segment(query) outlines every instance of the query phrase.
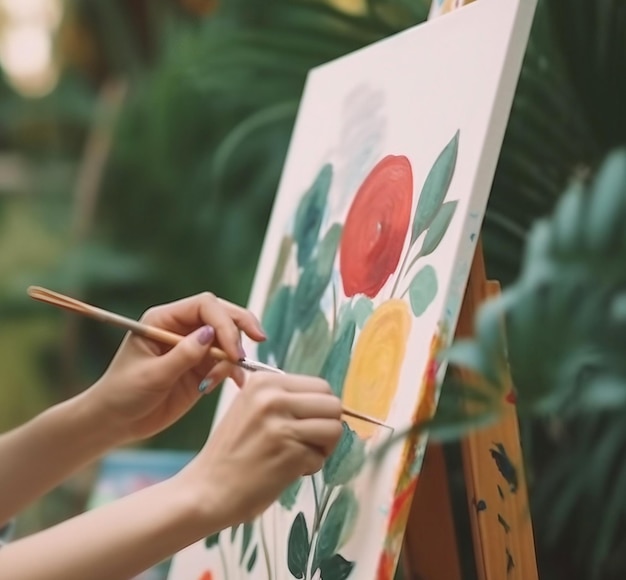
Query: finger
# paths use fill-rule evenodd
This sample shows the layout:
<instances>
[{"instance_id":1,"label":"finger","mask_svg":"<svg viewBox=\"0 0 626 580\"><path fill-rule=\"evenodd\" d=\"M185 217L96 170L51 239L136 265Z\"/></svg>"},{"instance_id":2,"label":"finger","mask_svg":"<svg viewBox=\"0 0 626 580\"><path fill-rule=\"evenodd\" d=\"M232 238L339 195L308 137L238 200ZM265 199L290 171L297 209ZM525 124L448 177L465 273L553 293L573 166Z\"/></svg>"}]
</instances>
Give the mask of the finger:
<instances>
[{"instance_id":1,"label":"finger","mask_svg":"<svg viewBox=\"0 0 626 580\"><path fill-rule=\"evenodd\" d=\"M231 364L230 369L230 377L236 384L239 388L243 387L246 381L246 374L244 370L240 367Z\"/></svg>"},{"instance_id":2,"label":"finger","mask_svg":"<svg viewBox=\"0 0 626 580\"><path fill-rule=\"evenodd\" d=\"M340 421L342 414L342 404L340 399L333 395L313 393L300 393L298 394L290 394L287 400L287 409L296 419L312 419L316 418L323 419L334 419Z\"/></svg>"},{"instance_id":3,"label":"finger","mask_svg":"<svg viewBox=\"0 0 626 580\"><path fill-rule=\"evenodd\" d=\"M244 375L243 370L227 361L219 361L210 371L199 385L198 389L201 393L206 395L210 393L223 381L228 377L234 375L237 377L235 381L239 380L243 381L242 375ZM240 371L241 375L237 372Z\"/></svg>"},{"instance_id":4,"label":"finger","mask_svg":"<svg viewBox=\"0 0 626 580\"><path fill-rule=\"evenodd\" d=\"M157 375L169 382L172 382L179 378L182 374L205 362L209 348L215 338L215 330L210 326L204 326L186 337L177 345L166 353L156 358L153 363L153 367Z\"/></svg>"},{"instance_id":5,"label":"finger","mask_svg":"<svg viewBox=\"0 0 626 580\"><path fill-rule=\"evenodd\" d=\"M309 393L332 394L333 392L328 382L320 378L303 375L296 375L292 374L278 375L272 374L273 379L277 385L290 392L297 393Z\"/></svg>"},{"instance_id":6,"label":"finger","mask_svg":"<svg viewBox=\"0 0 626 580\"><path fill-rule=\"evenodd\" d=\"M216 327L216 323L213 312L225 312L233 325L242 330L254 340L262 341L267 338L257 318L248 310L227 301L218 298L211 293L207 292L182 299L160 306L149 309L142 317L142 321L170 330L179 332L191 328L195 328L203 324L210 324Z\"/></svg>"},{"instance_id":7,"label":"finger","mask_svg":"<svg viewBox=\"0 0 626 580\"><path fill-rule=\"evenodd\" d=\"M311 448L319 450L326 456L330 455L334 450L342 435L343 431L342 425L340 421L331 419L316 418L310 419L296 420L292 430L299 442Z\"/></svg>"},{"instance_id":8,"label":"finger","mask_svg":"<svg viewBox=\"0 0 626 580\"><path fill-rule=\"evenodd\" d=\"M260 322L252 312L240 306L220 298L218 298L218 302L224 307L239 328L245 332L251 339L258 341L263 341L267 339L267 336Z\"/></svg>"},{"instance_id":9,"label":"finger","mask_svg":"<svg viewBox=\"0 0 626 580\"><path fill-rule=\"evenodd\" d=\"M325 454L316 449L308 448L305 451L306 455L303 456L303 468L302 475L306 476L315 474L323 468L326 458Z\"/></svg>"},{"instance_id":10,"label":"finger","mask_svg":"<svg viewBox=\"0 0 626 580\"><path fill-rule=\"evenodd\" d=\"M142 320L149 324L170 330L179 332L183 329L196 328L202 325L210 325L216 330L216 340L231 359L237 360L246 356L241 345L239 329L224 307L219 303L216 296L207 292L151 309L145 313Z\"/></svg>"}]
</instances>

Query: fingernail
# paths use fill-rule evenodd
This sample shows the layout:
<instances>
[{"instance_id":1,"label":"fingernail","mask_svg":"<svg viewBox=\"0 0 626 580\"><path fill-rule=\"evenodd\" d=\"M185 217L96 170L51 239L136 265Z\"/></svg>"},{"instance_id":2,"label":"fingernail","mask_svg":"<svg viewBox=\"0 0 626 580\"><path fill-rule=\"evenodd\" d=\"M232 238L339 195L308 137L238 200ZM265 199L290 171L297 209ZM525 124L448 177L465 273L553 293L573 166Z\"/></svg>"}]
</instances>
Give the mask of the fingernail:
<instances>
[{"instance_id":1,"label":"fingernail","mask_svg":"<svg viewBox=\"0 0 626 580\"><path fill-rule=\"evenodd\" d=\"M204 393L209 389L211 388L214 382L211 378L206 378L199 384L198 389L200 393Z\"/></svg>"},{"instance_id":2,"label":"fingernail","mask_svg":"<svg viewBox=\"0 0 626 580\"><path fill-rule=\"evenodd\" d=\"M239 355L240 359L244 359L246 358L246 354L242 344L240 341L239 346Z\"/></svg>"},{"instance_id":3,"label":"fingernail","mask_svg":"<svg viewBox=\"0 0 626 580\"><path fill-rule=\"evenodd\" d=\"M197 336L198 342L202 345L206 345L213 341L215 336L215 329L211 326L204 326L199 332Z\"/></svg>"}]
</instances>

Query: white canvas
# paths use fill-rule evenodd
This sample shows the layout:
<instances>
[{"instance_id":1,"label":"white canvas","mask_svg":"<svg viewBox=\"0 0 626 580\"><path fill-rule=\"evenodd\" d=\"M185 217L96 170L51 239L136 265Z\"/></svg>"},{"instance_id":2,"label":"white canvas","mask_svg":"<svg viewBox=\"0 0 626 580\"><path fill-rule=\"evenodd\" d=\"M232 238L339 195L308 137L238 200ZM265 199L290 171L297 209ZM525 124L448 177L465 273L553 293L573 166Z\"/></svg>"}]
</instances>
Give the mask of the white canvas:
<instances>
[{"instance_id":1,"label":"white canvas","mask_svg":"<svg viewBox=\"0 0 626 580\"><path fill-rule=\"evenodd\" d=\"M263 316L271 347L245 344L247 354L294 371L326 376L347 405L383 420L390 428L373 428L355 420L348 420L340 447L323 472L298 482L259 519L194 545L175 556L169 580L309 579L392 579L426 442L424 437L393 446L379 466L363 458L392 433L433 414L445 366L436 362L436 354L450 343L456 324L528 38L536 0L480 0L475 3L310 71L257 271L248 308ZM219 404L217 421L225 414L238 388L228 383Z\"/></svg>"}]
</instances>

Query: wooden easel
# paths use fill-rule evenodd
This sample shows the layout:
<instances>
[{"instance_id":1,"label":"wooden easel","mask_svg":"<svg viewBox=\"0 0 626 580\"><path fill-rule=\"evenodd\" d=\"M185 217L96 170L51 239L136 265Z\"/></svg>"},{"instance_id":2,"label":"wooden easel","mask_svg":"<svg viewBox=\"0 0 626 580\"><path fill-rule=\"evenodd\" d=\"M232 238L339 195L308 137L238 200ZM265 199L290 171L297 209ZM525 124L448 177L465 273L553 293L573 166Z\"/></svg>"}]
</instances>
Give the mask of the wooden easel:
<instances>
[{"instance_id":1,"label":"wooden easel","mask_svg":"<svg viewBox=\"0 0 626 580\"><path fill-rule=\"evenodd\" d=\"M526 480L522 470L523 463L517 415L514 404L506 403L504 415L496 425L470 434L461 443L462 457L477 580L538 580L538 575ZM460 561L450 496L450 490L443 448L437 444L430 444L427 448L419 484L416 490L405 534L402 564L405 580L462 580ZM487 281L481 241L476 250L457 328L456 336L460 338L472 336L475 313L484 300L500 292L499 282ZM443 12L468 4L474 0L444 0ZM442 10L437 0L432 0L431 17L437 17Z\"/></svg>"}]
</instances>

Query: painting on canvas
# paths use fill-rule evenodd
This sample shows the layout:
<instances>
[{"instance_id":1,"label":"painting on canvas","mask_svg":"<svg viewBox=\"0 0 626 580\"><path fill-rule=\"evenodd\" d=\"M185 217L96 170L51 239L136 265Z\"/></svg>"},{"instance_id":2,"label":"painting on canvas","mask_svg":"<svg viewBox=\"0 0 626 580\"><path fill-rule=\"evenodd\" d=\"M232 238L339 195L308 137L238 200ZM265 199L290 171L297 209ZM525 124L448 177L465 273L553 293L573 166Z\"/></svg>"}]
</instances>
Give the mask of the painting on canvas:
<instances>
[{"instance_id":1,"label":"painting on canvas","mask_svg":"<svg viewBox=\"0 0 626 580\"><path fill-rule=\"evenodd\" d=\"M326 580L392 578L425 445L424 437L391 447L380 464L367 460L371 452L392 433L433 414L444 369L436 355L452 338L525 50L535 4L532 0L483 0L313 70L309 75L248 307L261 315L269 340L258 347L246 343L247 354L292 372L324 376L347 406L382 420L388 427L377 427L351 418L345 423L343 439L320 473L296 481L260 518L214 535L182 551L174 559L169 580L317 579ZM237 393L230 384L222 393L217 422Z\"/></svg>"}]
</instances>

